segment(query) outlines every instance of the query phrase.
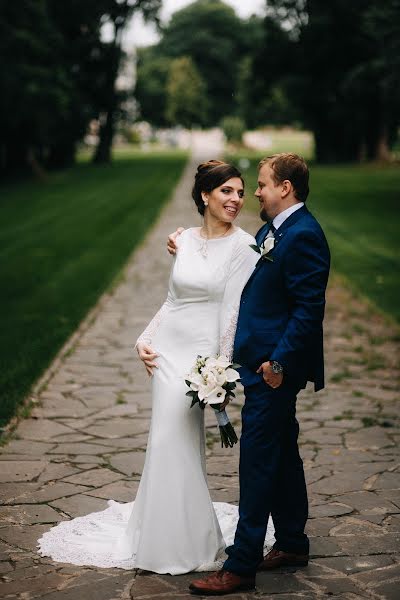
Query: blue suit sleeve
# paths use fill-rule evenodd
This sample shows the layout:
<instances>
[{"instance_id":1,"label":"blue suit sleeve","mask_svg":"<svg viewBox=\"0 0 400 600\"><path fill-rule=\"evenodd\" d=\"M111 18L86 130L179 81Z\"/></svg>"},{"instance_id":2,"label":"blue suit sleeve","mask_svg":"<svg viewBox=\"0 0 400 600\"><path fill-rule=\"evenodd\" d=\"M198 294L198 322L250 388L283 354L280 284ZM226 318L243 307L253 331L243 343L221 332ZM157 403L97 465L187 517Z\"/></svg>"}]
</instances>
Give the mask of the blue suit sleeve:
<instances>
[{"instance_id":1,"label":"blue suit sleeve","mask_svg":"<svg viewBox=\"0 0 400 600\"><path fill-rule=\"evenodd\" d=\"M330 257L328 245L322 232L308 231L303 231L294 238L289 251L286 255L283 272L290 308L290 316L284 333L274 350L271 360L277 360L284 368L284 373L293 374L299 374L299 367L308 358L304 355L315 337L321 333L325 307L325 294L329 273Z\"/></svg>"}]
</instances>

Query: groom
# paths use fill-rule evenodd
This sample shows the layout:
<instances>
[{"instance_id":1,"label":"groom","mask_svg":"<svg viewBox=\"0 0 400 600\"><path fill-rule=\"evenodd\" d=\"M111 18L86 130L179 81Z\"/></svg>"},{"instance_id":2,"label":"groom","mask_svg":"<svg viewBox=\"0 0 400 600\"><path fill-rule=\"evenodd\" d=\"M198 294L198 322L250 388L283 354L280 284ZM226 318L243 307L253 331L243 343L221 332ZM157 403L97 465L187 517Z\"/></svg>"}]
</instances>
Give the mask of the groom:
<instances>
[{"instance_id":1,"label":"groom","mask_svg":"<svg viewBox=\"0 0 400 600\"><path fill-rule=\"evenodd\" d=\"M310 381L314 382L315 392L324 387L323 336L322 326L325 304L325 295L330 263L329 249L321 227L305 206L309 190L309 174L307 165L301 157L289 152L266 157L259 164L258 186L255 195L260 203L260 218L267 223L256 234L257 244L261 247L262 255L243 291L234 346L234 361L242 365L240 371L246 400L242 412L242 433L240 443L240 489L239 520L233 546L226 549L228 557L221 571L191 582L190 589L193 594L220 595L254 588L256 572L287 566L307 566L309 555L309 542L304 530L308 515L308 501L302 461L299 454L297 442L299 427L296 418L296 395ZM272 550L263 558L263 547L269 515L274 523L276 541Z\"/></svg>"}]
</instances>

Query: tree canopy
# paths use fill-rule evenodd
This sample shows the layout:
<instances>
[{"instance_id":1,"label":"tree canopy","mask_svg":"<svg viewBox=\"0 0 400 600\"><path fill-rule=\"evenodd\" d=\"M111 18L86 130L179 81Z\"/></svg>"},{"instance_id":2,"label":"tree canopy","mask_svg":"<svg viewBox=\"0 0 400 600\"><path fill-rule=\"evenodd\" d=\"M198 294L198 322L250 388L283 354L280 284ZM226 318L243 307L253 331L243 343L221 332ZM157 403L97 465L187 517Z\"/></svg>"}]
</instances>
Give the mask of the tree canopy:
<instances>
[{"instance_id":1,"label":"tree canopy","mask_svg":"<svg viewBox=\"0 0 400 600\"><path fill-rule=\"evenodd\" d=\"M190 57L204 83L208 100L207 111L198 110L208 113L204 124L211 126L218 124L222 117L237 111L238 101L237 97L240 66L245 58L251 53L253 44L261 33L261 20L255 17L248 20L241 20L231 7L219 0L198 0L173 14L168 24L161 29L161 41L151 48L151 52L140 54L138 70L137 96L144 117L148 110L145 101L157 87L157 104L161 106L161 88L147 77L152 70L158 83L166 82L165 73L160 73L161 60ZM160 122L161 116L156 117L152 108L153 122ZM199 117L192 122L200 123L203 119ZM164 86L165 96L167 91Z\"/></svg>"},{"instance_id":2,"label":"tree canopy","mask_svg":"<svg viewBox=\"0 0 400 600\"><path fill-rule=\"evenodd\" d=\"M219 125L224 117L240 118L248 127L297 124L312 130L315 138L317 159L321 161L350 161L388 158L398 132L400 97L400 38L397 31L400 18L400 0L267 0L264 17L239 18L231 7L220 0L198 0L173 14L169 22L161 27L158 14L163 0L71 0L67 3L56 0L22 0L2 3L0 15L0 83L2 91L0 117L0 175L28 167L41 175L45 167L69 165L74 159L77 145L84 135L92 118L100 122L100 138L94 159L99 162L109 161L116 124L121 117L125 100L135 93L140 118L162 127L172 124L211 126ZM125 56L122 47L122 34L132 15L137 11L157 24L160 30L160 43L138 51L136 90L119 91L115 83ZM106 23L112 35L106 42L101 33Z\"/></svg>"},{"instance_id":3,"label":"tree canopy","mask_svg":"<svg viewBox=\"0 0 400 600\"><path fill-rule=\"evenodd\" d=\"M39 172L43 166L64 166L70 164L74 157L77 143L83 136L91 119L101 117L102 124L99 147L96 156L98 160L108 160L115 126L115 117L119 109L121 98L116 89L115 82L123 55L121 47L121 32L133 12L141 11L145 18L156 19L162 0L84 0L71 0L67 3L56 0L21 0L2 3L0 15L0 83L2 91L0 117L0 175L30 167ZM111 41L103 42L100 30L106 21L112 24L113 34Z\"/></svg>"},{"instance_id":4,"label":"tree canopy","mask_svg":"<svg viewBox=\"0 0 400 600\"><path fill-rule=\"evenodd\" d=\"M203 125L206 121L207 117L208 101L204 82L195 65L190 57L183 56L172 60L170 67L168 79L166 88L167 92L167 98L166 115L168 122L172 125L179 125L190 128L194 124Z\"/></svg>"},{"instance_id":5,"label":"tree canopy","mask_svg":"<svg viewBox=\"0 0 400 600\"><path fill-rule=\"evenodd\" d=\"M280 30L282 55L280 61L280 73L276 71L260 82L259 90L260 96L269 97L272 89L271 80L285 89L304 125L312 130L315 136L317 159L321 161L347 161L363 159L387 158L399 125L400 87L400 62L398 27L400 20L400 0L354 0L350 2L343 0L268 0L267 18L264 22L265 43L256 53L253 65L258 69L263 62L273 69L270 58L271 42L271 21L276 31Z\"/></svg>"}]
</instances>

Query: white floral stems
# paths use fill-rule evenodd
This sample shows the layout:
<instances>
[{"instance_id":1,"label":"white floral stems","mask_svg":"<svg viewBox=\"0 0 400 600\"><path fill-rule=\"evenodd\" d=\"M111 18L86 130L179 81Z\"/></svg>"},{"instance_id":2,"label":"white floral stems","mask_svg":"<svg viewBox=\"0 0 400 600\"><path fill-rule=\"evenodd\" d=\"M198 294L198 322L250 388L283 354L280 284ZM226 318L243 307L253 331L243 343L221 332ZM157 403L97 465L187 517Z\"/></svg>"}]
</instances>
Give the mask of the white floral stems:
<instances>
[{"instance_id":1,"label":"white floral stems","mask_svg":"<svg viewBox=\"0 0 400 600\"><path fill-rule=\"evenodd\" d=\"M229 399L235 396L233 391L236 387L236 383L240 378L239 372L235 370L239 365L232 364L225 356L209 357L203 357L198 354L196 361L189 374L185 377L185 381L190 390L185 394L192 399L191 406L192 408L197 402L203 410L208 403L214 409L219 427L222 447L231 447L237 443L238 439L234 429L230 422L225 410L221 411L221 407L225 400Z\"/></svg>"}]
</instances>

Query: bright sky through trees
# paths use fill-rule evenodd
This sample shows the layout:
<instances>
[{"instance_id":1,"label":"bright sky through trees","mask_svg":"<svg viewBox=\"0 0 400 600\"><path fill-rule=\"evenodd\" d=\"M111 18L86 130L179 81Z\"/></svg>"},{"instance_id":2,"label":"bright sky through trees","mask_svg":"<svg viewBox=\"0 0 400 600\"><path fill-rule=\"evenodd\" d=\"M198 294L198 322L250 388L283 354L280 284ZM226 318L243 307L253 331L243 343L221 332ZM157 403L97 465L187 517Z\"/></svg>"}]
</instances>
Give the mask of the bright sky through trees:
<instances>
[{"instance_id":1,"label":"bright sky through trees","mask_svg":"<svg viewBox=\"0 0 400 600\"><path fill-rule=\"evenodd\" d=\"M133 19L125 34L125 47L128 51L134 46L146 46L157 42L159 38L154 26L151 24L145 24L140 16L136 15ZM265 0L224 0L225 3L232 6L240 17L245 18L253 14L263 15L265 7ZM163 22L168 21L172 14L177 11L193 2L195 0L164 0L161 16Z\"/></svg>"}]
</instances>

